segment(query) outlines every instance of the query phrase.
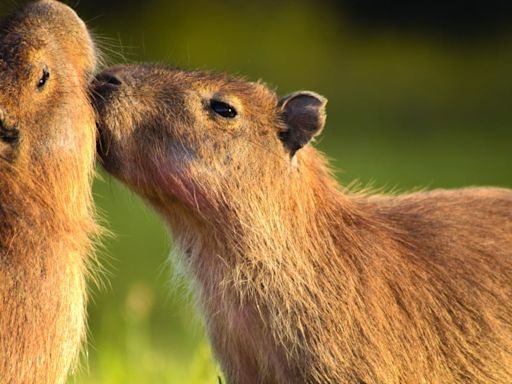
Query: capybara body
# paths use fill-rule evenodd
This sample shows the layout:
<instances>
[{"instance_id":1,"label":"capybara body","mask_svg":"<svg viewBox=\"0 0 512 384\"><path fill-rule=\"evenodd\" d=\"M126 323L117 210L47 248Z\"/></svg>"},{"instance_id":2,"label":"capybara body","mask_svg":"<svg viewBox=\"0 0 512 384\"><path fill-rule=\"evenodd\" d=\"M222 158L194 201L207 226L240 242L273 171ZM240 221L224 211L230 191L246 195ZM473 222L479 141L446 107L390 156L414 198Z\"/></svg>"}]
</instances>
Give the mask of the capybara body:
<instances>
[{"instance_id":1,"label":"capybara body","mask_svg":"<svg viewBox=\"0 0 512 384\"><path fill-rule=\"evenodd\" d=\"M96 60L95 49L84 24L70 8L53 0L42 0L28 5L2 22L0 29L0 349L0 384L57 384L65 382L69 370L76 361L85 332L85 281L92 236L97 232L93 219L91 192L92 173L95 155L95 131L94 112L89 101L88 91Z\"/></svg>"},{"instance_id":2,"label":"capybara body","mask_svg":"<svg viewBox=\"0 0 512 384\"><path fill-rule=\"evenodd\" d=\"M205 313L211 342L229 383L512 383L512 192L504 189L478 188L450 191L440 190L392 196L349 192L335 182L322 155L307 143L324 128L326 100L313 92L298 92L281 99L263 85L221 75L146 65L114 66L97 77L95 101L100 131L99 152L106 169L150 202L164 218L190 272Z\"/></svg>"}]
</instances>

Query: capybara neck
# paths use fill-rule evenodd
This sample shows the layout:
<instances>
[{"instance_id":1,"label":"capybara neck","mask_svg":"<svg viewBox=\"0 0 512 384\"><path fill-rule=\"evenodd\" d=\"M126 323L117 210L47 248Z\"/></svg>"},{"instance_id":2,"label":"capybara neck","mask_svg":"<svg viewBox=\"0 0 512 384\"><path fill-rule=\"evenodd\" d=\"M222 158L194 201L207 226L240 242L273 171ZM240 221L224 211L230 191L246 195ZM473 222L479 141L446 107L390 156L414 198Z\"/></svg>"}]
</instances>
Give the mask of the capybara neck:
<instances>
[{"instance_id":1,"label":"capybara neck","mask_svg":"<svg viewBox=\"0 0 512 384\"><path fill-rule=\"evenodd\" d=\"M35 259L34 255L50 262L54 258L68 258L70 252L76 252L84 256L84 252L89 249L91 237L97 234L98 228L93 219L94 218L90 188L92 174L83 170L78 171L72 167L60 167L56 169L45 169L38 173L39 179L35 180L25 173L21 173L14 168L2 172L2 183L0 187L0 219L2 223L2 235L0 239L0 247L7 259L11 255L18 257L26 257L29 264ZM69 185L62 183L62 177L69 177ZM54 252L60 248L62 252Z\"/></svg>"},{"instance_id":2,"label":"capybara neck","mask_svg":"<svg viewBox=\"0 0 512 384\"><path fill-rule=\"evenodd\" d=\"M297 258L283 257L283 253L293 252L304 247L309 247L308 242L314 241L313 247L320 249L324 246L323 239L339 231L340 226L350 230L350 224L355 220L364 220L365 214L358 209L357 202L347 197L332 178L323 158L311 148L306 148L299 158L301 169L289 169L290 176L283 180L266 180L259 175L243 175L216 185L198 187L197 183L192 193L193 198L185 204L173 197L172 192L167 195L149 195L149 198L166 219L173 231L180 239L182 234L204 235L204 239L211 245L224 249L223 258L234 264L255 257L255 268L261 267L257 261L259 257L265 258L268 268L272 265L269 259L275 257L276 263L297 263ZM202 266L205 260L197 260L190 265ZM186 260L195 256L187 253ZM320 234L320 226L323 231L322 236L312 236ZM332 222L326 222L329 216L333 218ZM184 244L185 251L190 247ZM197 242L191 238L190 242Z\"/></svg>"},{"instance_id":3,"label":"capybara neck","mask_svg":"<svg viewBox=\"0 0 512 384\"><path fill-rule=\"evenodd\" d=\"M251 183L241 179L236 190L232 184L222 186L224 198L214 204L184 208L168 196L165 201L155 200L154 205L168 223L180 258L193 277L206 313L215 347L229 378L238 378L232 382L250 383L253 377L259 377L262 382L282 383L293 382L292 378L315 377L317 382L328 382L330 376L325 375L326 363L330 372L348 370L355 361L340 361L336 351L324 351L322 337L330 338L330 332L341 332L344 325L336 323L341 317L330 318L329 313L346 314L345 322L356 321L349 316L359 303L358 281L369 277L370 272L368 263L380 248L391 250L397 246L389 238L393 233L375 219L372 210L365 211L364 201L347 197L332 178L323 158L311 148L305 148L298 161L301 167L300 173L290 177L287 182L253 179ZM323 294L328 292L340 298L336 303ZM263 351L273 351L262 360ZM211 201L208 196L203 196L204 201ZM239 366L245 367L242 371L236 371ZM319 339L310 339L311 334ZM375 281L377 287L382 283Z\"/></svg>"}]
</instances>

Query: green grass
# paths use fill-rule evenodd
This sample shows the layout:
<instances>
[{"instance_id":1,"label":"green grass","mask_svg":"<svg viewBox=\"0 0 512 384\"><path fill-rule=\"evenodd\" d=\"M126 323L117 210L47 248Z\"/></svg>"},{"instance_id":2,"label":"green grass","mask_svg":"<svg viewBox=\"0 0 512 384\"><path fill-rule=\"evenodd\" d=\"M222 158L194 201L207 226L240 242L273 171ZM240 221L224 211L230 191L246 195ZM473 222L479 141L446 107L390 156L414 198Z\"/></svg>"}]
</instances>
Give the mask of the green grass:
<instances>
[{"instance_id":1,"label":"green grass","mask_svg":"<svg viewBox=\"0 0 512 384\"><path fill-rule=\"evenodd\" d=\"M93 384L100 383L118 384L135 383L178 383L201 384L207 383L216 384L219 379L219 372L212 363L211 352L206 344L202 344L195 350L195 354L190 361L182 361L171 354L155 350L143 340L137 340L137 330L129 330L134 334L130 336L129 345L125 348L121 348L117 345L102 345L90 363L89 370L84 370L69 382L74 383Z\"/></svg>"},{"instance_id":2,"label":"green grass","mask_svg":"<svg viewBox=\"0 0 512 384\"><path fill-rule=\"evenodd\" d=\"M102 278L100 286L92 289L93 300L90 304L90 325L88 353L83 356L79 372L68 381L76 384L100 383L114 384L119 383L217 383L220 372L213 359L204 334L202 323L193 305L193 300L183 282L172 279L172 266L167 259L170 247L167 233L162 227L159 220L138 198L116 183L109 180L108 176L104 175L95 184L95 194L98 206L105 211L108 207L109 228L115 232L114 238L107 238L99 256L108 271Z\"/></svg>"}]
</instances>

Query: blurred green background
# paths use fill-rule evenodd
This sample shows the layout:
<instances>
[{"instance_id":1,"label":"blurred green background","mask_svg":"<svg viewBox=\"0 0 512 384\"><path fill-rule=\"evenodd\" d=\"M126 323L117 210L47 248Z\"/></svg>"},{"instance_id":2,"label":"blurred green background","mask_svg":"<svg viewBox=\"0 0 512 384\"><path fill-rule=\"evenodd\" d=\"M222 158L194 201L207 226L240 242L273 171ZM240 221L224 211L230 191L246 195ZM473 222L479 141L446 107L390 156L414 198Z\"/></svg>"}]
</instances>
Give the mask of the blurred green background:
<instances>
[{"instance_id":1,"label":"blurred green background","mask_svg":"<svg viewBox=\"0 0 512 384\"><path fill-rule=\"evenodd\" d=\"M88 24L106 55L108 63L143 61L167 63L187 68L211 69L244 75L253 80L263 79L281 95L299 89L314 90L328 97L328 124L317 146L329 156L341 183L348 184L358 179L361 184L400 190L416 187L456 187L474 185L512 186L512 56L511 9L503 2L427 2L329 1L315 0L247 3L236 1L83 1L71 4ZM71 383L85 384L90 383L217 383L220 372L213 359L206 340L200 316L186 287L186 279L173 280L174 269L168 258L171 242L159 219L133 194L101 172L93 191L107 228L116 235L105 240L99 256L108 271L100 288L92 288L88 357ZM0 7L1 12L14 8L11 0Z\"/></svg>"}]
</instances>

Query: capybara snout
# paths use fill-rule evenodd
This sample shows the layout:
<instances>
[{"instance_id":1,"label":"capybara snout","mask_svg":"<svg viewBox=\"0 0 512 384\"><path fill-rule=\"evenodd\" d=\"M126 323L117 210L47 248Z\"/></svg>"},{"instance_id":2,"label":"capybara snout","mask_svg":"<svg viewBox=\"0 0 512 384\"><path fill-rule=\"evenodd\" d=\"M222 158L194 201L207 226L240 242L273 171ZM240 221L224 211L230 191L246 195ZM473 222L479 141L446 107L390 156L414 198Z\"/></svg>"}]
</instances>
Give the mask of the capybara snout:
<instances>
[{"instance_id":1,"label":"capybara snout","mask_svg":"<svg viewBox=\"0 0 512 384\"><path fill-rule=\"evenodd\" d=\"M17 142L19 138L19 131L16 122L11 119L0 109L0 140L8 144L11 144Z\"/></svg>"},{"instance_id":2,"label":"capybara snout","mask_svg":"<svg viewBox=\"0 0 512 384\"><path fill-rule=\"evenodd\" d=\"M0 110L0 157L8 163L13 160L14 148L19 141L19 129L17 128L17 124L12 121Z\"/></svg>"}]
</instances>

